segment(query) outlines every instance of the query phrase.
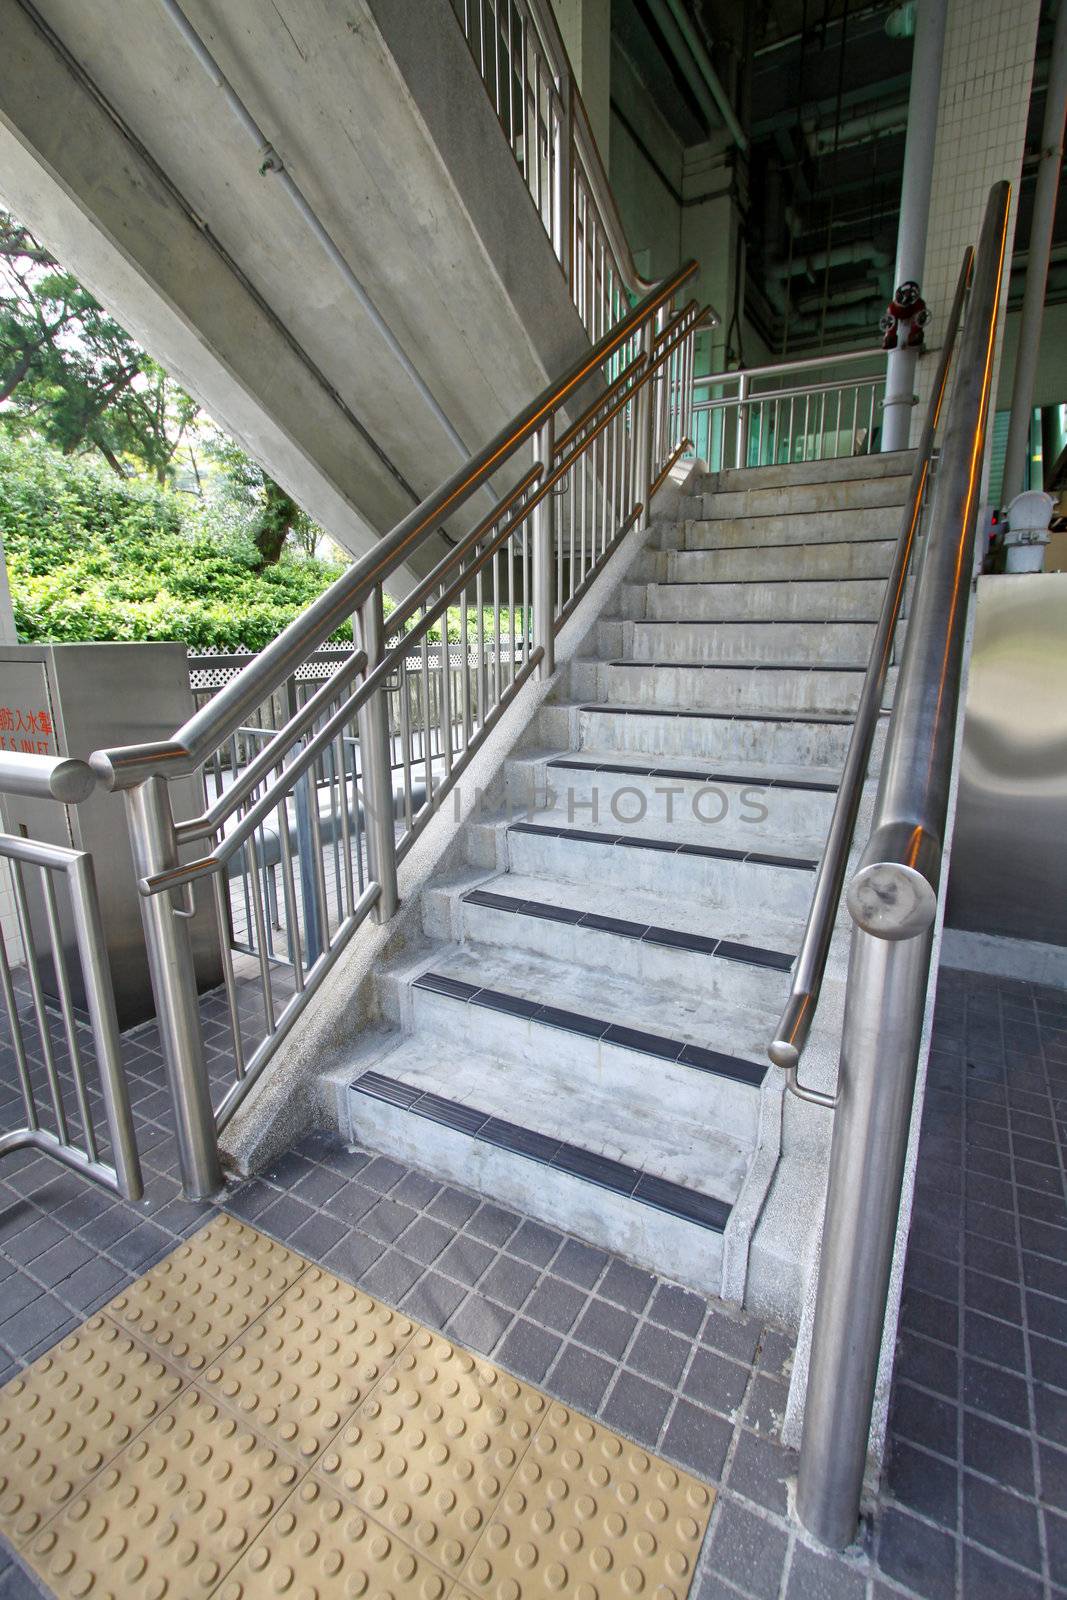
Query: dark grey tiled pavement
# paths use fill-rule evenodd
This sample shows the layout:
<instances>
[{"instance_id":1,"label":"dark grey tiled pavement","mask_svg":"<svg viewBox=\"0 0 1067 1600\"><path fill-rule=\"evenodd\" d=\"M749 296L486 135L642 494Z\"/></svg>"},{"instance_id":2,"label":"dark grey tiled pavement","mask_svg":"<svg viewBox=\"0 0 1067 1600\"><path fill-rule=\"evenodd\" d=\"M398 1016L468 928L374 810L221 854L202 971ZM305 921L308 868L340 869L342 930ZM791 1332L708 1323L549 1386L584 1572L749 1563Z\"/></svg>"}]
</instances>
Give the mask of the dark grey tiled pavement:
<instances>
[{"instance_id":1,"label":"dark grey tiled pavement","mask_svg":"<svg viewBox=\"0 0 1067 1600\"><path fill-rule=\"evenodd\" d=\"M227 1208L334 1271L721 1486L693 1594L696 1600L987 1600L1021 1600L1067 1593L1067 1212L1064 1205L1063 1128L1067 1080L1067 995L948 972L941 980L883 1492L856 1548L841 1558L809 1548L787 1515L795 1457L778 1442L793 1346L784 1332L724 1308L520 1215L326 1135L310 1135L271 1170L233 1189ZM51 1344L203 1221L213 1208L188 1206L178 1194L160 1062L152 1030L140 1030L129 1064L148 1183L145 1202L134 1207L110 1199L41 1157L11 1156L0 1165L0 1339L7 1376ZM15 1558L0 1556L0 1600L40 1593Z\"/></svg>"}]
</instances>

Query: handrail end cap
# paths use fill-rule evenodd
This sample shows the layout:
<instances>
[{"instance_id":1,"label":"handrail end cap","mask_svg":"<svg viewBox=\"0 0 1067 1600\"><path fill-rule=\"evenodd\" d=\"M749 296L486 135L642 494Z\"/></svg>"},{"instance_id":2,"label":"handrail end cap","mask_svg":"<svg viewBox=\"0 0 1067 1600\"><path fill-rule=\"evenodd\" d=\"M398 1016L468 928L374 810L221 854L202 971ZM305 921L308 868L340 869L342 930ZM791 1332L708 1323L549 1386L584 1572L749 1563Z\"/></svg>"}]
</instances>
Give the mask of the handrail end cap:
<instances>
[{"instance_id":1,"label":"handrail end cap","mask_svg":"<svg viewBox=\"0 0 1067 1600\"><path fill-rule=\"evenodd\" d=\"M937 894L923 873L900 862L873 862L861 868L850 883L846 896L848 909L857 926L872 935L890 941L899 941L915 937L927 931L933 924L937 909Z\"/></svg>"}]
</instances>

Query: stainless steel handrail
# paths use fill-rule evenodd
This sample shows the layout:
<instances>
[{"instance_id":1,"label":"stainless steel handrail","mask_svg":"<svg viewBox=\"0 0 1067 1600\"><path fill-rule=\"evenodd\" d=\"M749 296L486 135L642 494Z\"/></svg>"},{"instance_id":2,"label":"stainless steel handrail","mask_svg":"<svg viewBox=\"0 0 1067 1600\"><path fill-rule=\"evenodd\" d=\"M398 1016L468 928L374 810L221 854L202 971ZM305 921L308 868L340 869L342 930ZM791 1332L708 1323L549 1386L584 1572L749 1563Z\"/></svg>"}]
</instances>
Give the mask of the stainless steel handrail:
<instances>
[{"instance_id":1,"label":"stainless steel handrail","mask_svg":"<svg viewBox=\"0 0 1067 1600\"><path fill-rule=\"evenodd\" d=\"M975 256L967 315L930 508L922 571L911 613L875 806L872 834L846 898L853 923L839 1073L796 1501L800 1520L821 1543L842 1549L855 1535L900 1216L901 1196L930 978L931 954L954 761L959 701L1009 220L1010 185L1003 181L992 188Z\"/></svg>"},{"instance_id":2,"label":"stainless steel handrail","mask_svg":"<svg viewBox=\"0 0 1067 1600\"><path fill-rule=\"evenodd\" d=\"M39 755L21 752L0 751L0 793L53 800L65 804L78 804L87 799L97 786L96 775L87 763L76 758Z\"/></svg>"},{"instance_id":3,"label":"stainless steel handrail","mask_svg":"<svg viewBox=\"0 0 1067 1600\"><path fill-rule=\"evenodd\" d=\"M785 374L815 370L864 360L869 361L880 359L884 364L885 353L879 346L870 349L833 353L752 367L729 369L713 374L697 376L693 381L694 388L704 388L742 379L752 380Z\"/></svg>"},{"instance_id":4,"label":"stainless steel handrail","mask_svg":"<svg viewBox=\"0 0 1067 1600\"><path fill-rule=\"evenodd\" d=\"M156 775L169 778L192 773L221 742L230 737L256 707L274 692L299 663L331 636L437 527L442 517L466 502L611 355L694 275L698 263L690 261L660 284L559 379L545 388L512 422L398 524L377 546L347 571L168 740L93 752L89 763L108 790L128 790Z\"/></svg>"},{"instance_id":5,"label":"stainless steel handrail","mask_svg":"<svg viewBox=\"0 0 1067 1600\"><path fill-rule=\"evenodd\" d=\"M799 1059L811 1028L825 970L873 742L917 536L939 420L974 257L972 247L964 255L896 545L871 649L826 843L817 873L808 919L793 972L790 993L768 1052L771 1062L788 1073L788 1086L796 1095L824 1106L833 1106L836 1097L799 1084L797 1075Z\"/></svg>"}]
</instances>

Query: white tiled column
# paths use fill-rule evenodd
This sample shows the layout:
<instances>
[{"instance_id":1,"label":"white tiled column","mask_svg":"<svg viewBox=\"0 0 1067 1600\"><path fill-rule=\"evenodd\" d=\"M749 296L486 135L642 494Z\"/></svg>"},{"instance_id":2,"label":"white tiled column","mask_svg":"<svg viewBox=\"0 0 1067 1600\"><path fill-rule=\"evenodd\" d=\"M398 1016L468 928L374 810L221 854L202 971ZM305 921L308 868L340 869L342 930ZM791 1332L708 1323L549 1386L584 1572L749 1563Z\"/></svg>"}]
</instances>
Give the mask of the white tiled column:
<instances>
[{"instance_id":1,"label":"white tiled column","mask_svg":"<svg viewBox=\"0 0 1067 1600\"><path fill-rule=\"evenodd\" d=\"M1009 231L1008 270L1030 97L1040 0L949 0L923 289L932 317L927 342L939 347L965 247L977 240L990 186L1006 177L1014 186ZM934 374L935 360L928 358L919 363L917 388L921 401L912 414L912 443L917 442Z\"/></svg>"}]
</instances>

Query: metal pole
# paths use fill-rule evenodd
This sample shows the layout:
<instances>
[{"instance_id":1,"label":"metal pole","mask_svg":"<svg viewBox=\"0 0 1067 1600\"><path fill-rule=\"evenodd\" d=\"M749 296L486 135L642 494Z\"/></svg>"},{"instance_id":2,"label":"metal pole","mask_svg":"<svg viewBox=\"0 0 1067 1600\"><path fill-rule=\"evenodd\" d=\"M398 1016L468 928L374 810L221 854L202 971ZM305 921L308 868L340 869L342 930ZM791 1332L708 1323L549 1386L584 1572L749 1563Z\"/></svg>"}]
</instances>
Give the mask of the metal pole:
<instances>
[{"instance_id":1,"label":"metal pole","mask_svg":"<svg viewBox=\"0 0 1067 1600\"><path fill-rule=\"evenodd\" d=\"M1030 423L1060 173L1063 156L1065 113L1067 109L1067 0L1060 0L1052 46L1041 140L1040 163L1036 180L1023 302L1021 312L1003 482L1002 504L1008 506L1015 495L1026 488L1026 469L1029 450Z\"/></svg>"},{"instance_id":2,"label":"metal pole","mask_svg":"<svg viewBox=\"0 0 1067 1600\"><path fill-rule=\"evenodd\" d=\"M376 690L357 714L369 867L371 875L380 885L381 891L373 912L376 922L387 922L394 916L399 904L398 898L390 740L387 716L386 690L383 686ZM379 662L384 652L382 590L379 584L360 606L355 622L357 646L366 652L368 674ZM442 621L442 633L447 636L447 615Z\"/></svg>"},{"instance_id":3,"label":"metal pole","mask_svg":"<svg viewBox=\"0 0 1067 1600\"><path fill-rule=\"evenodd\" d=\"M544 495L532 513L533 571L533 639L535 648L540 647L543 653L538 670L540 679L550 678L554 671L554 623L553 580L555 545L555 517L556 495L550 492ZM554 422L551 415L534 436L533 458L535 467L539 462L547 473L551 470L554 457Z\"/></svg>"},{"instance_id":4,"label":"metal pole","mask_svg":"<svg viewBox=\"0 0 1067 1600\"><path fill-rule=\"evenodd\" d=\"M901 194L894 286L911 279L921 284L924 269L948 0L923 0L918 9L911 78ZM912 408L915 403L917 351L897 349L888 354L881 446L882 451L904 450L909 446Z\"/></svg>"},{"instance_id":5,"label":"metal pole","mask_svg":"<svg viewBox=\"0 0 1067 1600\"><path fill-rule=\"evenodd\" d=\"M855 928L847 982L839 1080L798 1481L797 1510L802 1521L821 1542L841 1549L854 1536L859 1509L913 1098L951 779L973 554L1007 232L1010 185L993 186L976 254L968 313L927 527L927 546L909 622L875 806L872 834L846 899Z\"/></svg>"},{"instance_id":6,"label":"metal pole","mask_svg":"<svg viewBox=\"0 0 1067 1600\"><path fill-rule=\"evenodd\" d=\"M843 1549L855 1537L904 1170L931 945L930 930L898 942L856 928L853 934L828 1185L835 1202L828 1206L823 1238L797 1493L797 1513L802 1523L822 1544Z\"/></svg>"},{"instance_id":7,"label":"metal pole","mask_svg":"<svg viewBox=\"0 0 1067 1600\"><path fill-rule=\"evenodd\" d=\"M189 913L175 904L173 891L141 897L141 910L163 1054L173 1109L182 1183L187 1198L204 1200L223 1188L214 1114L210 1099L202 1041ZM125 794L135 874L138 880L177 868L179 863L168 787L164 779L152 776Z\"/></svg>"},{"instance_id":8,"label":"metal pole","mask_svg":"<svg viewBox=\"0 0 1067 1600\"><path fill-rule=\"evenodd\" d=\"M749 417L748 410L749 374L743 371L738 374L737 416L735 446L735 468L740 469L747 465L748 432Z\"/></svg>"},{"instance_id":9,"label":"metal pole","mask_svg":"<svg viewBox=\"0 0 1067 1600\"><path fill-rule=\"evenodd\" d=\"M638 390L635 410L634 503L641 502L642 510L637 524L639 528L647 528L650 518L650 493L652 477L652 430L654 423L651 381L645 377ZM650 362L654 343L654 322L650 319L643 325L640 336L640 351Z\"/></svg>"}]
</instances>

